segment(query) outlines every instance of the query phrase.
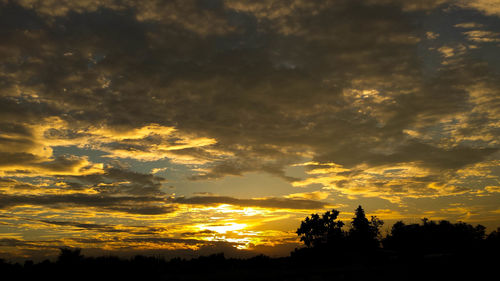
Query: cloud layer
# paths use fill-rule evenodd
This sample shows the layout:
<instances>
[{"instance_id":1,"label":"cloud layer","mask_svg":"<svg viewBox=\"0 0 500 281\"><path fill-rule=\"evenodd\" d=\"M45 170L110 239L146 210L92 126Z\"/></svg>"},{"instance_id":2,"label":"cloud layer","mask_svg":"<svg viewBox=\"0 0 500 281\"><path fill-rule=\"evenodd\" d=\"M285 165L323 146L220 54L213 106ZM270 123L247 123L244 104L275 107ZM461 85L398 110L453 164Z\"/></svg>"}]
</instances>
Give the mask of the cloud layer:
<instances>
[{"instance_id":1,"label":"cloud layer","mask_svg":"<svg viewBox=\"0 0 500 281\"><path fill-rule=\"evenodd\" d=\"M305 1L301 0L167 1L78 1L0 0L0 210L49 224L56 221L48 217L72 215L76 221L52 224L107 232L107 227L94 227L105 221L104 214L114 214L125 226L135 223L135 216L169 224L187 215L191 226L184 225L184 232L203 231L193 226L203 222L199 208L221 211L218 206L231 206L233 212L255 208L273 224L286 217L290 226L305 210L319 210L360 198L382 198L387 206L420 214L430 207L417 205L413 200L496 198L499 185L500 86L498 53L500 22L497 0L446 1L358 0ZM239 194L205 188L233 177L244 177L252 174L263 174L280 180L295 192L278 192L258 181L251 183L256 191L269 190L269 196L254 196L251 190ZM260 244L290 236L285 232L261 234ZM17 234L6 238L18 242L21 229L10 223L2 232ZM254 231L227 219L219 224L229 229ZM490 221L490 203L476 203ZM202 190L219 194L210 196L191 196ZM267 209L281 213L271 219ZM245 239L243 231L230 239ZM257 241L237 240L247 246ZM175 240L181 232L166 236ZM95 215L95 220L76 222Z\"/></svg>"}]
</instances>

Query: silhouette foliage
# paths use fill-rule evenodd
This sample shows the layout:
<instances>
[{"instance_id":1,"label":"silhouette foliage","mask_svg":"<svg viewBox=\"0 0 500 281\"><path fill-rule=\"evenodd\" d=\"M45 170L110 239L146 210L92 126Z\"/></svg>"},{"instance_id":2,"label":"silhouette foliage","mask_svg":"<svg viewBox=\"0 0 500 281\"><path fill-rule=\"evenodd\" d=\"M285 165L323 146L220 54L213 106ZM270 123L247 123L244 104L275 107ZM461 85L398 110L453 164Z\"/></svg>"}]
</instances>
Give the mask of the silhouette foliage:
<instances>
[{"instance_id":1,"label":"silhouette foliage","mask_svg":"<svg viewBox=\"0 0 500 281\"><path fill-rule=\"evenodd\" d=\"M358 205L358 207L355 211L355 216L352 220L351 225L352 227L349 232L349 239L351 243L353 248L366 250L375 248L379 247L379 242L380 228L383 224L383 221L374 216L371 217L371 220L368 220L362 207Z\"/></svg>"},{"instance_id":2,"label":"silhouette foliage","mask_svg":"<svg viewBox=\"0 0 500 281\"><path fill-rule=\"evenodd\" d=\"M385 249L395 250L400 252L417 254L444 253L453 253L473 250L481 247L485 236L485 227L481 225L473 226L463 222L454 223L444 220L437 222L424 218L421 224L411 224L407 225L401 221L396 222L393 226L390 234L382 241Z\"/></svg>"},{"instance_id":3,"label":"silhouette foliage","mask_svg":"<svg viewBox=\"0 0 500 281\"><path fill-rule=\"evenodd\" d=\"M300 236L300 240L309 248L330 248L334 247L338 250L342 249L344 250L348 248L352 250L368 250L378 248L379 245L380 228L384 222L373 216L368 220L361 205L355 211L355 216L352 220L351 225L351 229L347 232L342 230L344 223L337 219L339 214L337 210L328 211L322 215L314 214L302 221L300 227L296 233Z\"/></svg>"},{"instance_id":4,"label":"silhouette foliage","mask_svg":"<svg viewBox=\"0 0 500 281\"><path fill-rule=\"evenodd\" d=\"M491 250L498 251L500 251L500 227L498 227L497 230L496 230L492 232L487 236L486 241Z\"/></svg>"},{"instance_id":5,"label":"silhouette foliage","mask_svg":"<svg viewBox=\"0 0 500 281\"><path fill-rule=\"evenodd\" d=\"M58 257L58 263L69 265L77 264L81 262L84 258L84 257L81 253L81 249L79 248L72 249L70 248L60 248L60 253Z\"/></svg>"},{"instance_id":6,"label":"silhouette foliage","mask_svg":"<svg viewBox=\"0 0 500 281\"><path fill-rule=\"evenodd\" d=\"M332 209L332 211L328 211L322 215L314 214L302 221L300 226L296 232L300 237L300 240L304 242L307 247L317 247L334 243L343 240L344 236L342 229L344 225L343 221L337 220L340 211Z\"/></svg>"}]
</instances>

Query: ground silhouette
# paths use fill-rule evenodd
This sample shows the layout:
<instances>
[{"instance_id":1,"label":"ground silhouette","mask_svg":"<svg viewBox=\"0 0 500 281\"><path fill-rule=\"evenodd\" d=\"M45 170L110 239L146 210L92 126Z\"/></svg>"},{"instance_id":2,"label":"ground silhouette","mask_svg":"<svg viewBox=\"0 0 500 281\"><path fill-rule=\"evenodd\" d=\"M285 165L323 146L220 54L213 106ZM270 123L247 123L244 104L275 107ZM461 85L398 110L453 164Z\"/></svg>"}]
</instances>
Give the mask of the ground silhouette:
<instances>
[{"instance_id":1,"label":"ground silhouette","mask_svg":"<svg viewBox=\"0 0 500 281\"><path fill-rule=\"evenodd\" d=\"M46 260L38 263L28 260L21 264L0 260L0 272L2 280L385 280L484 280L498 277L497 268L500 261L500 228L486 235L484 226L478 225L474 226L463 222L452 223L446 220L432 221L424 218L420 224L406 224L401 221L394 224L390 232L383 238L380 234L380 226L384 223L375 217L368 220L362 207L358 206L348 229L344 230L344 222L338 220L339 212L333 209L321 215L313 214L302 222L297 232L305 246L294 250L289 257L273 258L262 255L247 259L226 258L222 253L190 259L176 258L169 260L159 257L137 256L127 259L112 256L98 257L85 257L80 249L62 248L56 261Z\"/></svg>"}]
</instances>

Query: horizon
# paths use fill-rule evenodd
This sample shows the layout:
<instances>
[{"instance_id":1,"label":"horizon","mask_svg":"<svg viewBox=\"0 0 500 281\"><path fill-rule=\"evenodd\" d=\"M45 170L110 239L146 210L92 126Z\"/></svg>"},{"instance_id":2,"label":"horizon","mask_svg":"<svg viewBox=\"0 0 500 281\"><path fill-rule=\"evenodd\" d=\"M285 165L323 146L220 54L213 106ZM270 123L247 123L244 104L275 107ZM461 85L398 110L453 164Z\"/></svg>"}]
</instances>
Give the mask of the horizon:
<instances>
[{"instance_id":1,"label":"horizon","mask_svg":"<svg viewBox=\"0 0 500 281\"><path fill-rule=\"evenodd\" d=\"M394 222L419 223L422 218L485 225L487 234L500 227L500 0L336 0L314 1L290 0L173 0L169 1L101 0L58 1L29 0L0 0L0 223L0 258L18 260L55 257L61 247L81 248L84 254L133 256L137 253L200 255L207 254L283 256L302 244L295 232L306 215L338 209L347 227L357 205L363 206L367 216L376 216L385 222L381 229L385 233Z\"/></svg>"},{"instance_id":2,"label":"horizon","mask_svg":"<svg viewBox=\"0 0 500 281\"><path fill-rule=\"evenodd\" d=\"M356 254L360 257L369 257L369 253L382 256L392 254L394 258L402 258L401 254L407 251L418 257L417 248L409 250L393 244L385 245L398 233L391 230L396 224L389 226L375 216L370 216L366 213L366 218L378 220L380 224L377 228L376 239L379 245L374 248L368 247L364 250L355 247L355 243L349 242L349 235L353 228L353 216L350 221L342 221L338 215L334 221L343 223L341 228L346 241L323 242L319 245L309 245L302 240L297 244L293 244L279 250L269 249L262 251L251 249L239 249L223 243L203 246L197 249L178 249L172 250L150 249L138 249L121 251L90 248L83 249L64 246L56 249L49 254L41 253L29 256L14 256L0 257L0 263L13 264L25 264L31 262L41 265L48 261L59 263L61 258L68 259L63 255L63 251L70 251L83 259L94 258L98 259L115 258L121 259L122 262L127 260L131 261L143 257L147 259L152 258L165 262L190 261L202 258L211 258L222 255L223 259L234 259L246 261L261 257L271 259L296 258L301 255L309 256L308 250L323 251L332 246L339 247L338 251L347 253ZM434 255L445 254L460 255L461 251L465 252L472 251L487 256L490 250L494 254L494 247L498 247L498 235L500 231L500 226L491 232L487 232L485 226L468 224L461 221L453 222L445 220L431 220L424 218L417 222L411 222L397 221L397 225L402 222L410 230L416 231L414 226L425 227L423 226L439 227L443 222L445 226L450 223L456 227L461 224L472 227L465 236L461 236L464 229L460 227L456 228L454 232L450 232L446 227L442 229L438 228L433 231L440 230L442 235L447 235L449 240L455 241L452 243L454 250L448 253L445 247L437 249L429 248L435 250ZM425 238L430 241L438 242L441 237L431 230L428 234L433 234ZM403 236L398 239L414 239L414 236ZM421 242L412 240L404 243L416 244ZM482 232L484 236L480 237L475 235ZM299 236L304 237L304 228ZM474 241L483 243L474 246ZM372 226L374 225L368 219L367 223ZM307 220L301 220L301 225ZM341 246L345 243L350 246ZM337 211L333 209L326 212ZM311 216L319 214L311 214L307 219ZM465 239L459 243L460 239Z\"/></svg>"}]
</instances>

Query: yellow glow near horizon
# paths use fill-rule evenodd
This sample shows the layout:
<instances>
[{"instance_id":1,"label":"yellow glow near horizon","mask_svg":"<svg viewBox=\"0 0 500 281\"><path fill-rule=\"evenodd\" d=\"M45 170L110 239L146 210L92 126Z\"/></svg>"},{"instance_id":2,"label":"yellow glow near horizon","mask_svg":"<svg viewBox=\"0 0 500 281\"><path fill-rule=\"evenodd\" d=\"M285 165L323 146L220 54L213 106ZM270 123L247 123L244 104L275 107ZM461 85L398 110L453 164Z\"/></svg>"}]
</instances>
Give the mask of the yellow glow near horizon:
<instances>
[{"instance_id":1,"label":"yellow glow near horizon","mask_svg":"<svg viewBox=\"0 0 500 281\"><path fill-rule=\"evenodd\" d=\"M228 232L228 231L232 231L241 230L247 227L249 225L242 223L223 223L225 224L209 225L203 224L196 226L201 230L208 230L216 232L220 234L224 234Z\"/></svg>"},{"instance_id":2,"label":"yellow glow near horizon","mask_svg":"<svg viewBox=\"0 0 500 281\"><path fill-rule=\"evenodd\" d=\"M249 207L238 207L233 205L227 204L221 204L214 207L205 207L202 209L209 210L210 210L225 214L232 213L247 216L263 215L271 212L271 210L263 208Z\"/></svg>"}]
</instances>

